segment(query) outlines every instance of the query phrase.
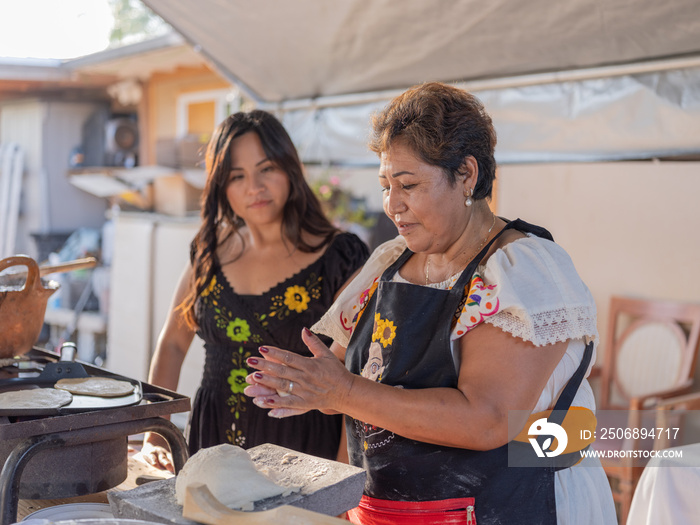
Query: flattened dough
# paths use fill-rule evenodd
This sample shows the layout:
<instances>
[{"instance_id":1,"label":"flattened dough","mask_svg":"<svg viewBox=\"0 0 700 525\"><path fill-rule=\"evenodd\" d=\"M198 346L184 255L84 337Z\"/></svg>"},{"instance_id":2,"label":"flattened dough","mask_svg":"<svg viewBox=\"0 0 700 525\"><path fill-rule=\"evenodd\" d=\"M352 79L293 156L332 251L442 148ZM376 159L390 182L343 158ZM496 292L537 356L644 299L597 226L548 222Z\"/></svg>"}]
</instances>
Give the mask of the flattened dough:
<instances>
[{"instance_id":1,"label":"flattened dough","mask_svg":"<svg viewBox=\"0 0 700 525\"><path fill-rule=\"evenodd\" d=\"M61 407L70 403L73 397L71 393L53 388L35 388L5 392L0 394L0 408L5 410L10 409L52 409Z\"/></svg>"},{"instance_id":2,"label":"flattened dough","mask_svg":"<svg viewBox=\"0 0 700 525\"><path fill-rule=\"evenodd\" d=\"M66 378L58 380L55 384L55 388L67 391L73 394L110 398L115 397L121 397L131 394L134 390L134 385L127 381L122 381L106 377L89 377L85 378Z\"/></svg>"},{"instance_id":3,"label":"flattened dough","mask_svg":"<svg viewBox=\"0 0 700 525\"><path fill-rule=\"evenodd\" d=\"M237 446L229 444L223 444L212 447L201 449L188 459L176 478L176 499L178 504L183 505L185 496L186 487L195 483L203 483L221 503L232 509L253 510L255 502L263 499L293 492L301 488L280 485L256 468L255 464L245 450Z\"/></svg>"}]
</instances>

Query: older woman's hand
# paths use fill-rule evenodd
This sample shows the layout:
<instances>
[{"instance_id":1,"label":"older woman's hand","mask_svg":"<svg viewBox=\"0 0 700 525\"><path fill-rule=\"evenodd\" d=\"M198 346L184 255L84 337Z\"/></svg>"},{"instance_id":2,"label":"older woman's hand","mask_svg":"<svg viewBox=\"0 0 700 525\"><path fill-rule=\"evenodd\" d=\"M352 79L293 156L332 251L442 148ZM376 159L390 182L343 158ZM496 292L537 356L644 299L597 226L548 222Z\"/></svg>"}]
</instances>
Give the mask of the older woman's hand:
<instances>
[{"instance_id":1,"label":"older woman's hand","mask_svg":"<svg viewBox=\"0 0 700 525\"><path fill-rule=\"evenodd\" d=\"M271 409L269 415L273 417L286 417L299 414L315 409L327 414L340 412L344 400L351 388L354 380L354 375L347 371L342 363L312 332L305 328L302 333L302 338L314 357L304 357L288 351L268 346L259 348L265 359L251 358L247 360L248 365L258 370L247 377L248 386L243 393L253 398L258 407Z\"/></svg>"}]
</instances>

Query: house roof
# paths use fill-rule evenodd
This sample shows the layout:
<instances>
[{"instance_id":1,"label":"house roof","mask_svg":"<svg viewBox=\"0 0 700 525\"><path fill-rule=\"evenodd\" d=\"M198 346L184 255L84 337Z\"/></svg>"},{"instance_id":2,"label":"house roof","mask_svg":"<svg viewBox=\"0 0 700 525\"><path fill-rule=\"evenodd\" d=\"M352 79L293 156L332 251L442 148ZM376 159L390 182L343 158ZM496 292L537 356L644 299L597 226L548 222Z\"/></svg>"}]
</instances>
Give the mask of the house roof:
<instances>
[{"instance_id":1,"label":"house roof","mask_svg":"<svg viewBox=\"0 0 700 525\"><path fill-rule=\"evenodd\" d=\"M567 0L559 3L548 0L376 0L298 0L291 2L268 0L197 0L142 0L195 46L199 47L224 76L243 87L259 103L402 89L427 80L470 81L614 66L700 55L700 3L696 0ZM603 77L611 72L600 70Z\"/></svg>"},{"instance_id":2,"label":"house roof","mask_svg":"<svg viewBox=\"0 0 700 525\"><path fill-rule=\"evenodd\" d=\"M155 71L168 71L178 67L199 66L206 63L206 59L195 51L181 36L175 33L170 33L163 36L133 44L111 49L70 60L17 58L8 58L0 57L0 99L29 92L34 94L59 91L67 88L84 91L88 90L102 89L122 79L146 79Z\"/></svg>"},{"instance_id":3,"label":"house roof","mask_svg":"<svg viewBox=\"0 0 700 525\"><path fill-rule=\"evenodd\" d=\"M110 49L65 62L64 67L82 74L101 75L109 75L121 79L146 79L155 71L168 71L178 67L199 66L206 62L205 58L186 42L182 36L176 33L169 33L159 37L134 44Z\"/></svg>"}]
</instances>

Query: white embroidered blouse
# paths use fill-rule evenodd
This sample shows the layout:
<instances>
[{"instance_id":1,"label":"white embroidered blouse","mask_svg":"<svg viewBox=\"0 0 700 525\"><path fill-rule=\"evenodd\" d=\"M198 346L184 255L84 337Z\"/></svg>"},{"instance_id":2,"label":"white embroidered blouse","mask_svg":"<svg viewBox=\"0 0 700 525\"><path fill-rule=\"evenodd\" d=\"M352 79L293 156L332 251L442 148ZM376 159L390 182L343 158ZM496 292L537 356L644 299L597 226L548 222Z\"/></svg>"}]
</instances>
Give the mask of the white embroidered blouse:
<instances>
[{"instance_id":1,"label":"white embroidered blouse","mask_svg":"<svg viewBox=\"0 0 700 525\"><path fill-rule=\"evenodd\" d=\"M578 275L568 254L557 244L532 234L509 243L492 254L486 263L478 267L472 280L465 304L451 335L453 342L483 322L490 324L538 346L569 341L566 353L554 371L533 412L550 409L563 387L581 362L586 340L593 340L597 346L596 307L591 294ZM342 293L326 314L312 327L313 331L327 335L346 348L351 334L383 271L399 257L406 247L404 239L398 236L378 247L370 257L359 274ZM575 405L596 409L590 386L585 381L575 399ZM449 290L459 278L458 274L444 282L427 285ZM459 368L459 353L453 344L454 364ZM393 279L405 282L398 272ZM595 362L595 351L590 365Z\"/></svg>"}]
</instances>

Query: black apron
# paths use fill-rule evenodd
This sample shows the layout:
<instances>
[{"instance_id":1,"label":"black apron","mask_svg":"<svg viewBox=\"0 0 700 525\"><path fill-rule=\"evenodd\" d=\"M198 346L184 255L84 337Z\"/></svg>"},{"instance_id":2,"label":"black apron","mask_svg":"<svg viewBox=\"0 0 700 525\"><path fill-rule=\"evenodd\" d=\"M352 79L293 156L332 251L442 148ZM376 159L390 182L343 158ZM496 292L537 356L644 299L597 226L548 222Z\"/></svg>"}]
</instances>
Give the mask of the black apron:
<instances>
[{"instance_id":1,"label":"black apron","mask_svg":"<svg viewBox=\"0 0 700 525\"><path fill-rule=\"evenodd\" d=\"M576 461L544 467L508 467L508 444L490 451L477 451L441 446L413 440L348 417L346 423L350 463L368 471L364 494L374 498L399 501L430 501L454 498L475 497L475 513L478 524L556 524L556 505L554 491L554 471L573 465ZM398 388L456 388L458 378L451 352L450 335L453 317L462 304L465 287L470 284L474 271L494 241L507 229L514 229L553 240L549 231L517 219L511 222L489 242L467 267L451 291L391 281L394 275L413 253L408 249L383 274L354 331L346 353L346 367L353 373L367 377ZM566 386L555 407L557 413L566 413L588 367L593 345L589 344L579 369Z\"/></svg>"}]
</instances>

